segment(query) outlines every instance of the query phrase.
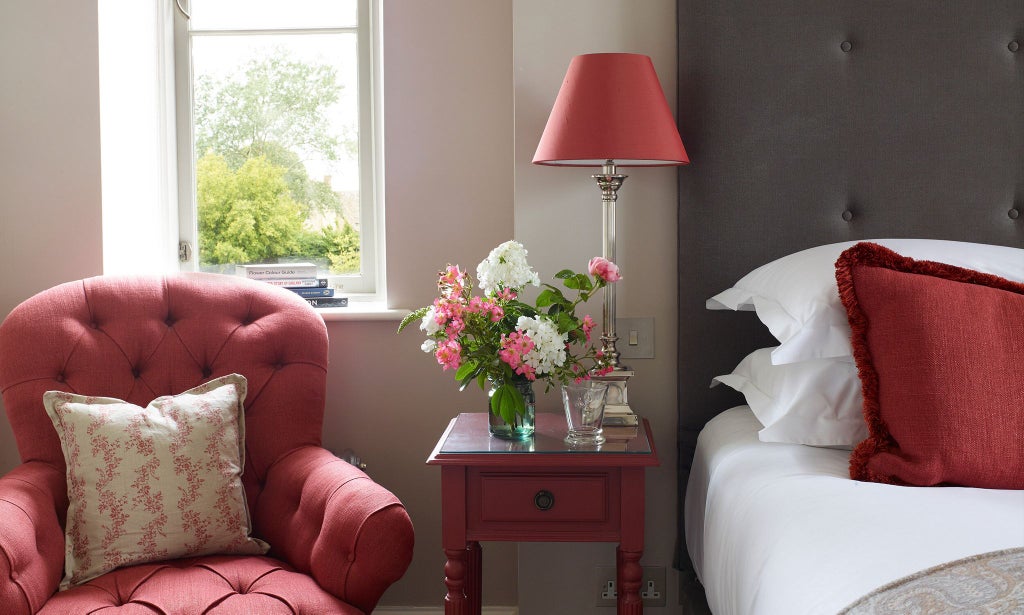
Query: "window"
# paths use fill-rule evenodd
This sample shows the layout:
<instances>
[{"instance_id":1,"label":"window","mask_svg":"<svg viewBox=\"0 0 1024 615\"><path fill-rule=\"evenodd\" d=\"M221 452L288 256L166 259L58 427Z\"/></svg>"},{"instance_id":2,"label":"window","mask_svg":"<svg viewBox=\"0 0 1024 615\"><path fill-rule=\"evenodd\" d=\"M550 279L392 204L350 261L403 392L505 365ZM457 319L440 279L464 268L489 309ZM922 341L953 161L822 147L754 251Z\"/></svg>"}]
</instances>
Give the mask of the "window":
<instances>
[{"instance_id":1,"label":"window","mask_svg":"<svg viewBox=\"0 0 1024 615\"><path fill-rule=\"evenodd\" d=\"M314 261L321 272L348 294L377 292L377 246L381 218L375 203L375 173L372 20L370 0L292 0L288 3L266 0L181 0L175 30L175 71L179 156L179 233L189 247L182 268L234 273L237 264Z\"/></svg>"}]
</instances>

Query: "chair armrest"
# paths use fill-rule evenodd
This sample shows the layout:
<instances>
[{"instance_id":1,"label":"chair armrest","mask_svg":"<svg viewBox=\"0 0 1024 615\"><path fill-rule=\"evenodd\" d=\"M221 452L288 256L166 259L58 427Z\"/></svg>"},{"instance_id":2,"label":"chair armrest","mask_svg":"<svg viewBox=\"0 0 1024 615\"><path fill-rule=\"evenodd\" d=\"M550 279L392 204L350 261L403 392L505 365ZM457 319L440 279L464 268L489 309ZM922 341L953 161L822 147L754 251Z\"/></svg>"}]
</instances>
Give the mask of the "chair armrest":
<instances>
[{"instance_id":1,"label":"chair armrest","mask_svg":"<svg viewBox=\"0 0 1024 615\"><path fill-rule=\"evenodd\" d=\"M271 467L253 513L255 534L271 544L271 554L284 560L300 571L312 575L321 587L367 613L371 612L386 589L403 575L411 562L414 536L411 520L398 498L358 469L319 447L303 447L285 456Z\"/></svg>"},{"instance_id":2,"label":"chair armrest","mask_svg":"<svg viewBox=\"0 0 1024 615\"><path fill-rule=\"evenodd\" d=\"M57 589L63 572L65 543L61 517L67 506L66 485L64 472L46 463L37 461L22 464L0 478L0 604L4 613L32 615L38 611Z\"/></svg>"}]
</instances>

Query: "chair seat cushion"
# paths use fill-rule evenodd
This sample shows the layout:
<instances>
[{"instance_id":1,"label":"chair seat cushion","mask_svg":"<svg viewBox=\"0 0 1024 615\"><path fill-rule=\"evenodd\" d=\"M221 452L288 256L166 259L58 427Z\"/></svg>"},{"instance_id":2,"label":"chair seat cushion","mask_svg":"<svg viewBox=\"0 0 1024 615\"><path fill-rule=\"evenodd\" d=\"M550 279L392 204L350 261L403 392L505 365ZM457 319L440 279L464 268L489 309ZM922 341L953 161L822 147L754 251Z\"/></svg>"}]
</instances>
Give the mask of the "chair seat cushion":
<instances>
[{"instance_id":1,"label":"chair seat cushion","mask_svg":"<svg viewBox=\"0 0 1024 615\"><path fill-rule=\"evenodd\" d=\"M55 594L36 615L65 615L72 613L116 612L120 615L152 614L171 615L201 614L218 615L361 615L362 611L341 601L321 588L310 576L297 572L279 560L264 556L218 555L176 560L117 569L71 589Z\"/></svg>"}]
</instances>

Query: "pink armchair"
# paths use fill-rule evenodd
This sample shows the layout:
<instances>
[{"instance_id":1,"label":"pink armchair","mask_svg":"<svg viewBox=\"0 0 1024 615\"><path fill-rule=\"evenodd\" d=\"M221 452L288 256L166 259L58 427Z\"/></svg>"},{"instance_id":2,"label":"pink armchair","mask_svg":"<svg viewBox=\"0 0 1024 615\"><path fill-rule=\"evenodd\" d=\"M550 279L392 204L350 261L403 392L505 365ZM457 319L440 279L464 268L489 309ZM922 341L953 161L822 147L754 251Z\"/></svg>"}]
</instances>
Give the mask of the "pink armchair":
<instances>
[{"instance_id":1,"label":"pink armchair","mask_svg":"<svg viewBox=\"0 0 1024 615\"><path fill-rule=\"evenodd\" d=\"M118 612L179 614L234 613L345 614L370 613L387 587L403 575L412 557L413 527L401 501L362 472L320 447L326 384L328 343L325 325L315 311L289 291L234 277L193 274L163 277L98 277L64 284L38 294L18 306L0 326L0 389L23 463L0 479L0 611L11 615L88 613L121 606ZM178 394L208 380L234 372L246 376L246 464L242 479L253 520L253 534L272 545L267 556L224 555L174 560L121 568L66 591L56 593L64 569L65 465L58 436L40 401L45 390L59 390L117 398L142 406L160 395Z\"/></svg>"}]
</instances>

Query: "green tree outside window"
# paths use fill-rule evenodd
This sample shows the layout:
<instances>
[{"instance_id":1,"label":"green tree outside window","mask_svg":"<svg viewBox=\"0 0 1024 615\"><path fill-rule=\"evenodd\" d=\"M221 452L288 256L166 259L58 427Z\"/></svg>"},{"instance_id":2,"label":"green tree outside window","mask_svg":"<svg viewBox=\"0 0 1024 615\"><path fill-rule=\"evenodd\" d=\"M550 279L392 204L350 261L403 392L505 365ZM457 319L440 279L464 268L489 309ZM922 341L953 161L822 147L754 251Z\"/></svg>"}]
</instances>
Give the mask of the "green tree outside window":
<instances>
[{"instance_id":1,"label":"green tree outside window","mask_svg":"<svg viewBox=\"0 0 1024 615\"><path fill-rule=\"evenodd\" d=\"M333 67L295 61L282 51L252 60L237 74L220 80L202 76L196 79L195 114L197 162L196 171L200 265L267 262L295 258L316 260L333 273L348 273L360 271L360 240L358 232L344 215L342 198L327 181L310 179L302 155L314 153L328 160L356 153L355 140L334 134L323 119L326 109L338 101L340 88Z\"/></svg>"}]
</instances>

